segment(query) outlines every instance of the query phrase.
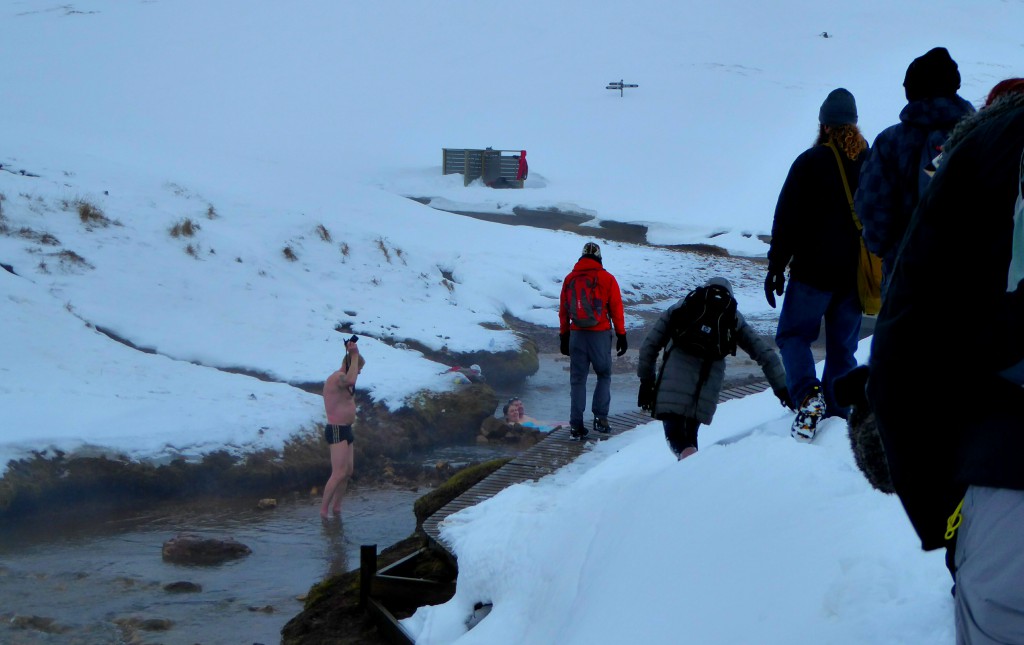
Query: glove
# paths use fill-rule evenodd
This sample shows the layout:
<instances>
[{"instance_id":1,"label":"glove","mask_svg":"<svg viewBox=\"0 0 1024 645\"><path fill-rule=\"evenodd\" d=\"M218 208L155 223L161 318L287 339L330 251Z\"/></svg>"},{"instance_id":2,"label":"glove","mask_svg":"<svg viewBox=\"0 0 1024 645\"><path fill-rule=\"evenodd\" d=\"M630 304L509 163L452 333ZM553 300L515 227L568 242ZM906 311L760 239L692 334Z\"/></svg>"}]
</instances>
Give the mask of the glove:
<instances>
[{"instance_id":1,"label":"glove","mask_svg":"<svg viewBox=\"0 0 1024 645\"><path fill-rule=\"evenodd\" d=\"M772 308L776 308L776 295L780 296L784 293L785 277L783 272L769 268L768 274L765 280L764 286L764 290L767 302Z\"/></svg>"},{"instance_id":2,"label":"glove","mask_svg":"<svg viewBox=\"0 0 1024 645\"><path fill-rule=\"evenodd\" d=\"M778 398L783 406L791 410L795 410L795 407L791 400L788 388L783 387L772 390Z\"/></svg>"},{"instance_id":3,"label":"glove","mask_svg":"<svg viewBox=\"0 0 1024 645\"><path fill-rule=\"evenodd\" d=\"M627 337L624 333L616 336L617 339L616 344L616 356L621 356L625 354L628 348Z\"/></svg>"},{"instance_id":4,"label":"glove","mask_svg":"<svg viewBox=\"0 0 1024 645\"><path fill-rule=\"evenodd\" d=\"M569 332L559 335L560 345L560 353L563 355L568 356L570 355L569 344Z\"/></svg>"},{"instance_id":5,"label":"glove","mask_svg":"<svg viewBox=\"0 0 1024 645\"><path fill-rule=\"evenodd\" d=\"M638 407L645 411L651 411L654 405L655 399L655 393L654 382L649 380L641 380L637 401Z\"/></svg>"}]
</instances>

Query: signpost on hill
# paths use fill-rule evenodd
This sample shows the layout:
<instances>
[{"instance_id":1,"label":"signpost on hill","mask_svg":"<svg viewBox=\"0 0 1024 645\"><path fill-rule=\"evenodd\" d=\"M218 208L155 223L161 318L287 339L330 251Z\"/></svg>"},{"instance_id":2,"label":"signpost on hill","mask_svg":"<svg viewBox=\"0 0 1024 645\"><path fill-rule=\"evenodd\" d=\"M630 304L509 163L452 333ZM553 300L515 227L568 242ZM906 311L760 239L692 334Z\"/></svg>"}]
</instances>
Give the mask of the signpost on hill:
<instances>
[{"instance_id":1,"label":"signpost on hill","mask_svg":"<svg viewBox=\"0 0 1024 645\"><path fill-rule=\"evenodd\" d=\"M639 86L636 84L627 84L622 80L618 81L613 81L609 83L606 87L606 89L616 90L620 90L620 97L624 95L624 88L635 88Z\"/></svg>"}]
</instances>

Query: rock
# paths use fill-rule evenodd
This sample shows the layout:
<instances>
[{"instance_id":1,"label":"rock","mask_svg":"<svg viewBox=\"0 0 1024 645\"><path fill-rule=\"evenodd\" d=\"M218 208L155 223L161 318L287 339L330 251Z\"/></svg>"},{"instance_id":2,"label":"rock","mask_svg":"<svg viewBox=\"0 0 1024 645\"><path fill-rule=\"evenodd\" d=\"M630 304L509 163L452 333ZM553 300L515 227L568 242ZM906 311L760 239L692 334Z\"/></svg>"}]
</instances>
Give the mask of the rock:
<instances>
[{"instance_id":1,"label":"rock","mask_svg":"<svg viewBox=\"0 0 1024 645\"><path fill-rule=\"evenodd\" d=\"M278 503L276 499L272 498L265 498L259 500L257 504L257 508L263 510L267 510L276 508Z\"/></svg>"},{"instance_id":2,"label":"rock","mask_svg":"<svg viewBox=\"0 0 1024 645\"><path fill-rule=\"evenodd\" d=\"M266 605L262 607L254 606L249 606L248 609L251 612L256 612L270 614L275 612L274 607L270 605Z\"/></svg>"},{"instance_id":3,"label":"rock","mask_svg":"<svg viewBox=\"0 0 1024 645\"><path fill-rule=\"evenodd\" d=\"M163 589L168 592L173 593L194 593L201 592L203 588L199 584L187 581L178 581L164 585Z\"/></svg>"},{"instance_id":4,"label":"rock","mask_svg":"<svg viewBox=\"0 0 1024 645\"><path fill-rule=\"evenodd\" d=\"M501 419L494 417L487 417L482 423L477 439L477 443L515 445L527 447L536 443L543 438L542 433L535 428L525 427L519 424L507 424Z\"/></svg>"},{"instance_id":5,"label":"rock","mask_svg":"<svg viewBox=\"0 0 1024 645\"><path fill-rule=\"evenodd\" d=\"M510 426L502 420L492 416L484 419L481 425L480 434L487 442L502 441L510 430Z\"/></svg>"},{"instance_id":6,"label":"rock","mask_svg":"<svg viewBox=\"0 0 1024 645\"><path fill-rule=\"evenodd\" d=\"M150 618L148 619L132 617L133 618L125 618L114 620L116 624L123 628L153 632L160 631L169 631L173 626L173 622L167 619Z\"/></svg>"},{"instance_id":7,"label":"rock","mask_svg":"<svg viewBox=\"0 0 1024 645\"><path fill-rule=\"evenodd\" d=\"M162 557L166 561L182 564L215 564L249 555L252 551L249 547L230 538L224 539L203 538L194 534L183 533L165 542L162 549Z\"/></svg>"},{"instance_id":8,"label":"rock","mask_svg":"<svg viewBox=\"0 0 1024 645\"><path fill-rule=\"evenodd\" d=\"M67 632L69 628L58 624L51 618L32 615L34 616L14 616L10 621L11 629L32 630L50 634L59 634Z\"/></svg>"}]
</instances>

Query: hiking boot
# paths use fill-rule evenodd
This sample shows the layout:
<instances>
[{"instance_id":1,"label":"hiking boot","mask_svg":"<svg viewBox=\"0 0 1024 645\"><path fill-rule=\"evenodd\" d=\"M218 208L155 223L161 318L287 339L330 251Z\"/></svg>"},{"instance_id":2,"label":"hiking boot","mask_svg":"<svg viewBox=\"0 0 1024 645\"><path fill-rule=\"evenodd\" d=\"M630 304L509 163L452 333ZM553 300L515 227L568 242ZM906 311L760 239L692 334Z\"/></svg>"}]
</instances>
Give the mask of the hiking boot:
<instances>
[{"instance_id":1,"label":"hiking boot","mask_svg":"<svg viewBox=\"0 0 1024 645\"><path fill-rule=\"evenodd\" d=\"M570 425L570 440L581 440L585 438L588 434L588 430L581 424L579 425Z\"/></svg>"},{"instance_id":2,"label":"hiking boot","mask_svg":"<svg viewBox=\"0 0 1024 645\"><path fill-rule=\"evenodd\" d=\"M791 430L791 436L798 441L808 443L813 440L819 422L825 415L825 402L819 386L814 386L807 395L798 409Z\"/></svg>"},{"instance_id":3,"label":"hiking boot","mask_svg":"<svg viewBox=\"0 0 1024 645\"><path fill-rule=\"evenodd\" d=\"M599 433L606 434L610 433L610 427L607 418L601 417L595 417L594 419L593 426L594 430Z\"/></svg>"}]
</instances>

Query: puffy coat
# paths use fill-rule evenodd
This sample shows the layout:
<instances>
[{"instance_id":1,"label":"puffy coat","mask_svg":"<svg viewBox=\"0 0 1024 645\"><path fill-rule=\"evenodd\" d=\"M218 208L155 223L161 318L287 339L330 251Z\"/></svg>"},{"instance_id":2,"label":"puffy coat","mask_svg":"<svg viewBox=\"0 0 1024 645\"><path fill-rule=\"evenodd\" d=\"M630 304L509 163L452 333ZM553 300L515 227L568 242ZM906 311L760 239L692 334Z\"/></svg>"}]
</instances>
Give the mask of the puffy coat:
<instances>
[{"instance_id":1,"label":"puffy coat","mask_svg":"<svg viewBox=\"0 0 1024 645\"><path fill-rule=\"evenodd\" d=\"M772 270L782 272L790 264L790 278L824 291L844 293L855 289L860 247L859 234L853 219L834 153L826 145L816 145L803 153L794 161L780 193L775 212L768 258ZM849 160L840 149L851 192L856 191L861 163L867 154L861 153L856 160Z\"/></svg>"},{"instance_id":2,"label":"puffy coat","mask_svg":"<svg viewBox=\"0 0 1024 645\"><path fill-rule=\"evenodd\" d=\"M961 118L974 112L974 106L958 96L910 101L900 113L900 122L884 130L877 136L863 165L855 198L855 207L864 227L865 243L871 251L882 258L887 272L891 271L901 241L921 192L918 185L923 148L930 133L936 131L947 135Z\"/></svg>"},{"instance_id":3,"label":"puffy coat","mask_svg":"<svg viewBox=\"0 0 1024 645\"><path fill-rule=\"evenodd\" d=\"M1024 490L1024 388L1000 377L998 372L1024 358L1024 287L1007 293L1007 275L1012 249L1013 212L1019 191L1019 166L1024 146L1024 98L1019 95L981 110L972 120L970 128L955 146L947 146L943 161L910 222L874 332L867 392L877 419L894 486L926 550L942 547L947 520L969 484ZM926 398L912 394L915 388L925 388Z\"/></svg>"},{"instance_id":4,"label":"puffy coat","mask_svg":"<svg viewBox=\"0 0 1024 645\"><path fill-rule=\"evenodd\" d=\"M576 331L608 331L614 326L616 335L625 335L624 312L620 289L614 276L602 267L602 263L585 255L578 260L563 282L560 299L559 315L560 325L560 334L564 334L571 330ZM573 278L581 274L596 278L597 284L596 292L603 305L598 325L584 329L570 324L571 303L568 296L567 287Z\"/></svg>"},{"instance_id":5,"label":"puffy coat","mask_svg":"<svg viewBox=\"0 0 1024 645\"><path fill-rule=\"evenodd\" d=\"M674 350L670 324L672 313L683 305L684 299L680 299L661 315L648 334L640 350L637 374L641 380L655 381L659 353L664 347L665 353L663 371L658 385L654 417L666 414L677 414L696 419L703 424L710 424L716 411L719 397L723 384L726 365L725 360L714 361L710 366L710 372L698 395L697 390L701 372L702 360L681 350ZM760 365L773 388L785 388L785 370L777 353L768 342L748 325L742 315L737 312L738 319L737 336L737 345Z\"/></svg>"}]
</instances>

